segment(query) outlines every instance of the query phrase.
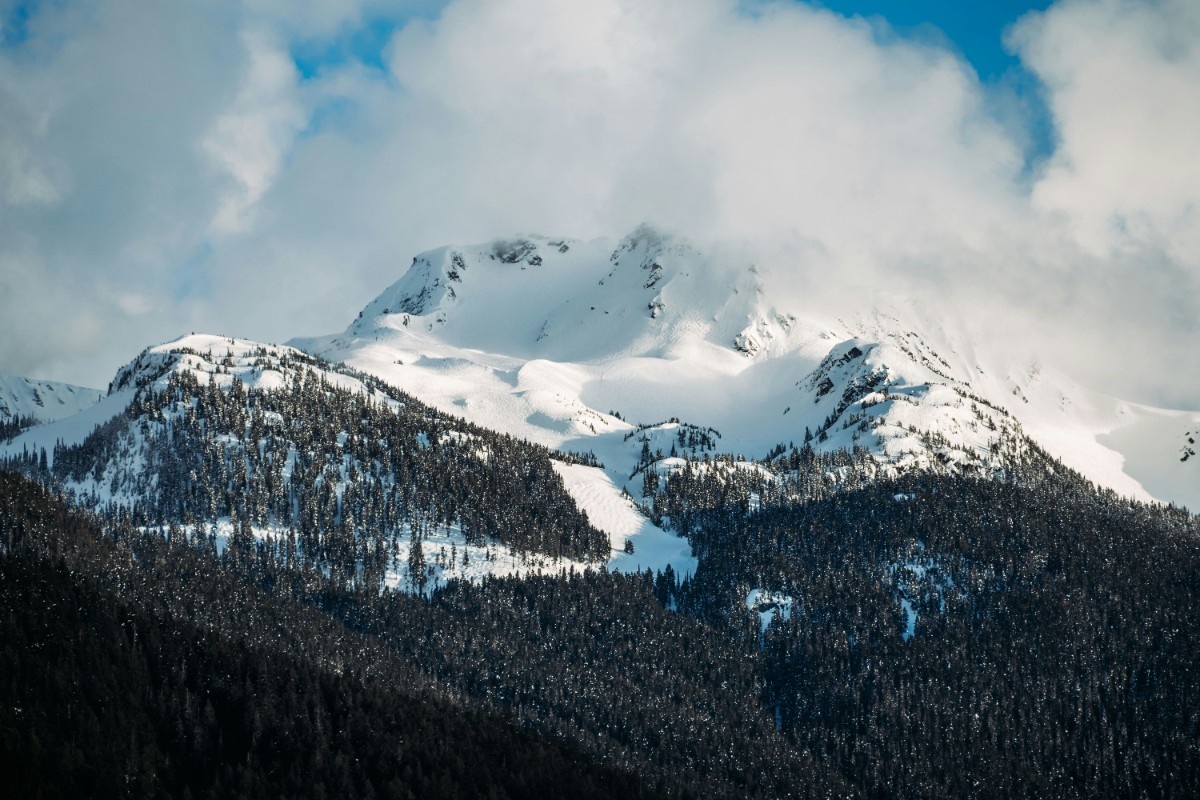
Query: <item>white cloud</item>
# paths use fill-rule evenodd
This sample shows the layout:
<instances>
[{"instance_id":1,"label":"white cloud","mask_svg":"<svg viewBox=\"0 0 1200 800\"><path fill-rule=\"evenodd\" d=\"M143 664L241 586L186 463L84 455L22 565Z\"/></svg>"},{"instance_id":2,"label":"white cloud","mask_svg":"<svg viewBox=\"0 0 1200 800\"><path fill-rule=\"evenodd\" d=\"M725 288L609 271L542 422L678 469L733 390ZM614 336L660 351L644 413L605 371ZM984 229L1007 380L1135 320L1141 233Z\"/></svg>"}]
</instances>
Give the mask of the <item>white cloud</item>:
<instances>
[{"instance_id":1,"label":"white cloud","mask_svg":"<svg viewBox=\"0 0 1200 800\"><path fill-rule=\"evenodd\" d=\"M231 107L220 115L203 141L204 152L235 181L236 186L222 197L212 225L216 233L243 232L249 227L254 206L273 183L282 165L285 153L305 123L306 116L296 97L297 72L287 53L274 43L270 35L258 31L243 33L242 39L248 58L248 65L236 98Z\"/></svg>"},{"instance_id":2,"label":"white cloud","mask_svg":"<svg viewBox=\"0 0 1200 800\"><path fill-rule=\"evenodd\" d=\"M337 37L389 9L376 4L245 2L141 5L114 0L81 7L45 6L21 55L0 52L0 104L15 90L19 117L0 125L0 197L23 198L0 222L0 256L23 264L21 296L0 301L0 358L29 365L4 305L66 304L67 313L100 319L116 333L77 356L66 341L45 349L60 378L92 362L94 383L144 345L195 327L276 340L339 329L422 248L525 231L577 236L620 235L646 219L698 238L746 239L796 268L797 284L815 290L858 282L975 306L1014 329L1048 340L1090 377L1150 399L1200 405L1197 252L1197 24L1194 4L1066 1L1017 25L1011 43L1042 80L1060 141L1043 175L1026 174L1028 131L958 57L928 37L917 42L801 3L739 3L727 0L452 0L434 20L414 20L397 32L385 53L385 72L350 61L333 63L302 82L287 54L291 44ZM66 299L50 285L64 280L82 289Z\"/></svg>"},{"instance_id":3,"label":"white cloud","mask_svg":"<svg viewBox=\"0 0 1200 800\"><path fill-rule=\"evenodd\" d=\"M1023 59L1045 83L1060 143L1032 195L1035 208L1061 215L1081 243L1100 256L1149 245L1166 249L1174 259L1200 270L1200 94L1200 4L1186 0L1080 2L1072 0L1025 19L1010 37Z\"/></svg>"},{"instance_id":4,"label":"white cloud","mask_svg":"<svg viewBox=\"0 0 1200 800\"><path fill-rule=\"evenodd\" d=\"M0 72L0 190L0 201L10 206L39 205L53 204L60 198L60 189L54 184L52 159L36 151L37 140L44 136L46 124L46 111L28 102L26 96L28 89L21 83L31 77L14 70L13 74Z\"/></svg>"}]
</instances>

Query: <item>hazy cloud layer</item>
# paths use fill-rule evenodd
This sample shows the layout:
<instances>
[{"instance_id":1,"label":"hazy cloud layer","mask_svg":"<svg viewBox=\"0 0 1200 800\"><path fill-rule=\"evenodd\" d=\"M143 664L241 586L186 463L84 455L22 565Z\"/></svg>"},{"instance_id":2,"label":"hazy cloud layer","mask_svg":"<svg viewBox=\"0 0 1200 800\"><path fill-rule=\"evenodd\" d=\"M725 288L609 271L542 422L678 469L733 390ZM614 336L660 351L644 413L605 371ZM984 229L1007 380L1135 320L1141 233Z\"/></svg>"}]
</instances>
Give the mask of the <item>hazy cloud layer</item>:
<instances>
[{"instance_id":1,"label":"hazy cloud layer","mask_svg":"<svg viewBox=\"0 0 1200 800\"><path fill-rule=\"evenodd\" d=\"M306 79L289 55L298 45L336 41L398 9L374 3L278 2L146 4L114 1L41 6L21 40L0 44L0 370L100 384L140 348L195 328L275 340L341 329L364 302L398 276L418 249L527 231L573 236L620 235L646 219L698 239L748 240L814 292L861 284L982 309L977 315L1052 347L1085 378L1152 401L1200 407L1200 71L1200 7L1190 2L1062 2L1013 26L1008 43L1042 82L1057 139L1049 158L1031 163L1029 128L1005 86L982 86L969 65L937 43L899 38L878 20L849 19L799 3L750 4L721 0L458 0L399 26L376 64L334 58Z\"/></svg>"}]
</instances>

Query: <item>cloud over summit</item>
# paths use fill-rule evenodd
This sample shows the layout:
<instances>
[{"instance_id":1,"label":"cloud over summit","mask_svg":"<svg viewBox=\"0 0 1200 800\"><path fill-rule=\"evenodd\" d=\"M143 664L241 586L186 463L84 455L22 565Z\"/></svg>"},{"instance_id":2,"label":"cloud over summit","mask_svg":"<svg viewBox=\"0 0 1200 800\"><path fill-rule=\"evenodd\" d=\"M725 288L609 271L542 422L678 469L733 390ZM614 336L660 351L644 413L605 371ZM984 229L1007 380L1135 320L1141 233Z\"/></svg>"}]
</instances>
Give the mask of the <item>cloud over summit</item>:
<instances>
[{"instance_id":1,"label":"cloud over summit","mask_svg":"<svg viewBox=\"0 0 1200 800\"><path fill-rule=\"evenodd\" d=\"M456 0L436 9L365 3L183 3L153 8L113 1L41 7L22 42L0 46L0 359L0 369L96 383L140 347L194 327L272 339L341 328L364 301L393 280L420 248L529 231L572 236L621 235L645 219L698 239L745 240L795 267L798 281L894 287L900 292L1056 320L1031 333L1056 342L1090 379L1119 381L1145 399L1200 405L1196 310L1200 303L1200 156L1200 22L1195 4L1064 1L1016 23L1008 43L1040 82L1056 140L1044 162L1028 150L1030 120L1007 113L1005 88L981 83L968 63L941 43L898 36L879 19L848 18L801 3ZM345 52L305 74L290 59L298 46L342 39L386 16L394 28L376 62ZM70 325L31 342L26 327L52 313L103 336L82 336Z\"/></svg>"}]
</instances>

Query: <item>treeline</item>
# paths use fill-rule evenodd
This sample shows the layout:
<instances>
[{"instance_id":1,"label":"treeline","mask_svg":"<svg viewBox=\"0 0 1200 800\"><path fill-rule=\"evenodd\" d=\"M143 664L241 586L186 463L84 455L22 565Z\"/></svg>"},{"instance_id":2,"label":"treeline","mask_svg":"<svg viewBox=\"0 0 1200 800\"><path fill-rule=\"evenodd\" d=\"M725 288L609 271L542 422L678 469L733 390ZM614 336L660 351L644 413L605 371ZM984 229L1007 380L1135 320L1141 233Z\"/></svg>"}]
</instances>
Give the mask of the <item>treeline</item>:
<instances>
[{"instance_id":1,"label":"treeline","mask_svg":"<svg viewBox=\"0 0 1200 800\"><path fill-rule=\"evenodd\" d=\"M23 431L39 423L39 421L36 417L23 415L15 415L4 419L0 419L0 442L13 438Z\"/></svg>"}]
</instances>

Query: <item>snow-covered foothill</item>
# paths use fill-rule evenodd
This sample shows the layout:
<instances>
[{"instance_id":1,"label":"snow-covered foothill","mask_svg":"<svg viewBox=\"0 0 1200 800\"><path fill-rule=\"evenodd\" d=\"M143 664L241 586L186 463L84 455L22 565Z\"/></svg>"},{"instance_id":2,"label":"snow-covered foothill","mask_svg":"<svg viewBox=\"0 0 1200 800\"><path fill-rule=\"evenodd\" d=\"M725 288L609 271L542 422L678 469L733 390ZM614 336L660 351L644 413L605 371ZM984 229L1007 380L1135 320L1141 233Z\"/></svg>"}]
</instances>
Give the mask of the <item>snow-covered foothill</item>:
<instances>
[{"instance_id":1,"label":"snow-covered foothill","mask_svg":"<svg viewBox=\"0 0 1200 800\"><path fill-rule=\"evenodd\" d=\"M0 458L18 455L25 451L37 453L44 449L52 466L54 448L58 443L69 446L79 444L99 426L125 412L134 395L132 387L112 392L97 402L72 415L29 428L7 442L0 442Z\"/></svg>"},{"instance_id":2,"label":"snow-covered foothill","mask_svg":"<svg viewBox=\"0 0 1200 800\"><path fill-rule=\"evenodd\" d=\"M281 359L295 358L310 361L309 355L293 348L210 334L189 334L172 341L148 348L117 371L106 395L75 413L29 429L0 446L0 458L45 449L52 467L55 445L78 445L99 426L125 412L138 390L147 385L165 386L170 372L190 372L202 386L210 382L227 389L236 378L247 388L271 389L281 387L286 379L280 368ZM362 382L344 374L322 370L324 379L333 385L369 392Z\"/></svg>"},{"instance_id":3,"label":"snow-covered foothill","mask_svg":"<svg viewBox=\"0 0 1200 800\"><path fill-rule=\"evenodd\" d=\"M275 390L293 386L305 374L327 385L368 396L384 407L399 408L401 399L293 348L216 335L191 334L145 350L115 373L108 396L78 414L37 427L0 446L0 458L44 451L52 469L56 446L80 445L98 427L127 412L143 388L166 389L173 375L186 373L199 387L216 386L228 392L236 381L245 389ZM484 577L596 568L600 562L617 571L665 570L669 564L681 578L695 571L696 562L686 541L653 525L602 468L558 462L551 463L580 508L587 512L590 521L610 538L611 557L603 561L588 563L516 550L487 538L469 541L457 524L429 526L422 533L422 546L427 572L423 584L427 592L451 579L479 580ZM147 426L133 425L123 428L115 451L120 463L110 463L69 481L66 487L80 503L100 508L111 503L130 507L139 501L137 482L125 478L143 473ZM383 584L400 590L415 590L422 583L409 574L409 539L400 536ZM218 552L224 548L234 524L226 518L205 524L203 533L213 536ZM267 544L280 542L287 533L267 526L252 526L251 535ZM292 449L279 474L288 481L296 454ZM431 446L425 433L415 435L418 446ZM614 417L611 424L623 432L632 428ZM604 456L623 451L624 447L599 448ZM446 438L467 437L468 433L444 430ZM486 463L488 454L481 450L477 456ZM338 446L345 445L344 432L338 436ZM535 372L539 367L535 362L524 369ZM228 444L236 450L241 445L232 439Z\"/></svg>"}]
</instances>

